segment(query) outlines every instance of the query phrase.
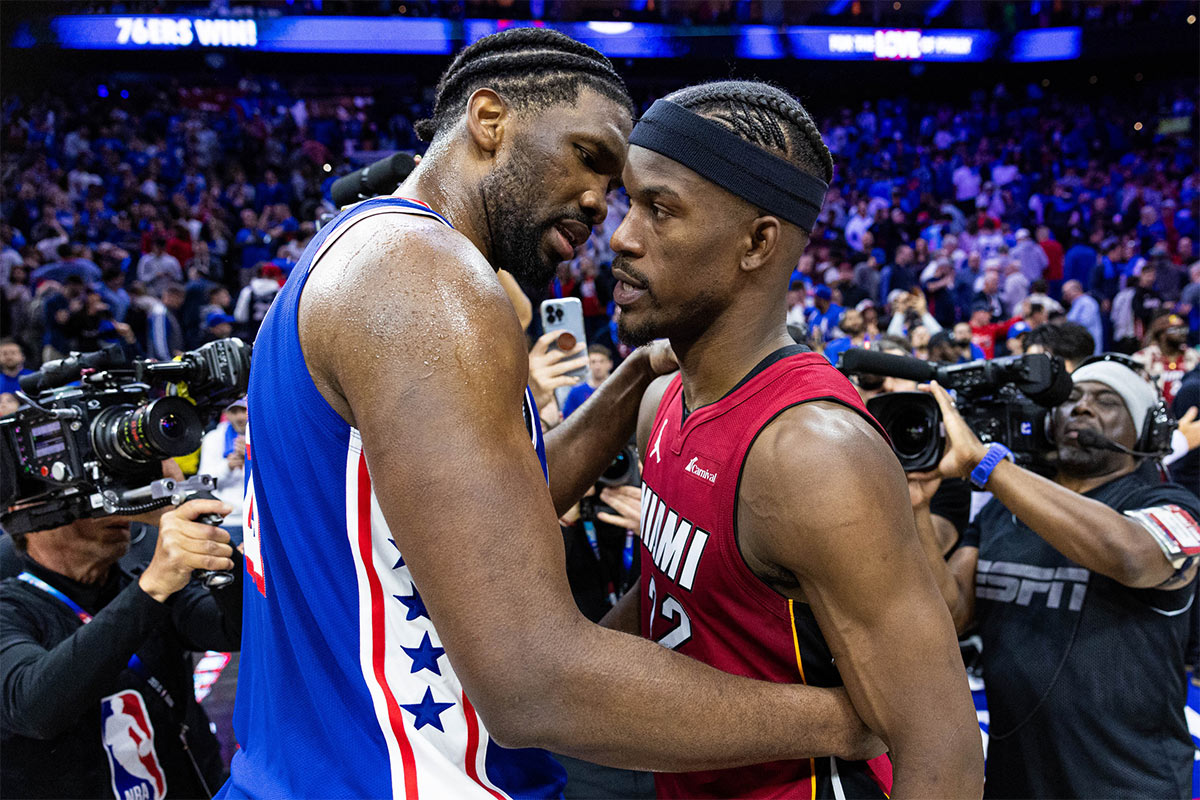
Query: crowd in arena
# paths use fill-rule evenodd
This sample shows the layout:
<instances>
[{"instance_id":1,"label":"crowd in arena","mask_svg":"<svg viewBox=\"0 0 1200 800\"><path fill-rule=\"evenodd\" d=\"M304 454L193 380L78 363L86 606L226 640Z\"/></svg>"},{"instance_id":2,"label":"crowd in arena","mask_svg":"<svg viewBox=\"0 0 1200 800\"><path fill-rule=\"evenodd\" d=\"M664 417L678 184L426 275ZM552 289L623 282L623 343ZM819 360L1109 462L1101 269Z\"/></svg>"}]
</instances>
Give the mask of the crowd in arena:
<instances>
[{"instance_id":1,"label":"crowd in arena","mask_svg":"<svg viewBox=\"0 0 1200 800\"><path fill-rule=\"evenodd\" d=\"M1175 381L1195 364L1200 331L1200 256L1196 252L1200 181L1191 134L1172 132L1196 116L1196 101L1185 86L1158 86L1133 103L1096 106L1042 87L999 84L957 103L886 99L817 113L836 163L835 178L810 248L792 276L789 319L797 336L831 356L888 332L908 337L916 357L990 357L1022 352L1027 333L1042 323L1069 321L1086 327L1095 349L1130 352ZM417 90L386 117L362 98L306 97L273 80L246 79L228 90L172 85L150 90L78 90L71 96L8 96L3 111L3 186L0 273L4 327L20 341L28 366L114 341L132 354L163 358L232 333L251 340L280 285L323 219L334 213L328 187L359 151L421 150L412 125L428 112L427 99ZM622 355L611 298L609 237L624 214L625 200L615 192L607 219L548 287L528 290L535 299L577 295L583 302L589 340Z\"/></svg>"},{"instance_id":2,"label":"crowd in arena","mask_svg":"<svg viewBox=\"0 0 1200 800\"><path fill-rule=\"evenodd\" d=\"M955 676L960 673L949 622L964 634L977 597L992 604L989 635L991 690L999 700L990 713L998 722L993 738L988 781L997 795L1037 794L1025 784L1026 791L1010 790L1003 780L1023 780L1025 770L1040 781L1047 764L1067 763L1080 773L1070 779L1114 786L1123 766L1083 775L1082 759L1037 753L1043 730L1055 746L1071 738L1060 731L1115 730L1132 742L1130 753L1172 738L1169 776L1151 775L1158 785L1184 786L1192 775L1192 742L1182 717L1183 659L1194 671L1200 655L1197 654L1194 550L1173 553L1145 539L1131 516L1145 507L1179 514L1182 503L1192 508L1200 468L1200 424L1193 406L1200 405L1200 163L1197 162L1196 135L1200 124L1193 81L1143 82L1140 74L1117 102L1045 81L1001 82L954 96L949 90L934 99L902 96L825 106L812 102L812 120L794 114L775 117L762 84L744 82L733 98L711 97L690 107L693 115L725 113L727 101L737 112L778 128L786 123L802 132L780 136L793 148L795 140L817 140L817 128L833 159L833 178L821 206L819 198L810 203L816 226L800 226L810 238L796 239L771 266L776 303L785 290L788 334L803 347L780 347L712 406L725 402L764 369L778 373L802 363L838 387L837 397L812 390L793 405L812 400L840 399L835 414L852 415L873 396L918 389L916 382L852 374L853 387L829 366L842 364L842 355L854 347L947 365L1041 352L1063 356L1077 388L1063 406L1086 408L1110 427L1093 431L1108 447L1084 444L1083 430L1068 430L1069 413L1051 418L1064 449L1095 449L1096 474L1077 471L1093 483L1047 481L1042 473L1027 469L999 442L982 443L940 386L926 387L939 405L948 454L944 460L968 468L908 475L903 481L894 469L891 496L885 495L886 468L862 470L875 484L845 497L863 497L847 506L870 507L880 516L907 517L906 501L914 511L915 531L921 542L911 548L912 563L930 561L940 598L923 585L940 613L943 599L952 619L939 618ZM221 402L221 422L209 429L198 451L166 465L165 477L197 472L217 478L219 490L205 511L225 516L230 545L247 547L229 555L238 584L223 596L205 597L196 584L188 587L195 563L162 565L167 559L160 555L140 576L108 579L104 591L116 595L118 589L143 604L126 629L109 621L113 613L88 629L87 636L111 639L107 648L115 653L116 645L135 647L138 630L148 636L165 612L130 588L134 582L158 604L183 590L203 599L173 601L181 632L191 630L186 624L191 613L196 631L220 629L221 634L193 639L198 646L187 649L234 651L241 638L243 574L266 599L259 525L266 525L271 548L286 537L270 538L272 506L262 488L264 474L293 492L292 474L262 466L283 462L291 423L303 432L307 460L323 470L343 456L347 437L357 479L358 504L347 499L336 508L339 525L343 511L369 508L376 501L382 510L388 495L386 462L372 461L371 473L366 469L368 452L373 460L388 450L379 447L379 427L360 411L373 404L385 379L404 385L407 372L397 379L381 370L362 390L372 400L357 406L348 393L344 412L331 405L315 371L323 362L314 356L313 341L342 343L334 336L311 336L300 326L299 291L304 284L288 277L307 273L311 260L303 254L327 224L349 227L347 215L335 223L340 210L330 194L339 177L396 150L421 155L426 151L417 131L440 101L414 74L400 92L382 98L367 93L318 91L312 83L246 74L235 85L200 84L186 79L131 81L128 76L99 75L72 87L5 93L0 117L0 418L30 402L28 397L17 397L20 376L73 352L117 346L129 357L168 360L228 336L252 342L265 322L260 342L276 342L272 334L287 326L292 351L259 347L274 369L272 382L251 387L249 396ZM664 421L650 450L650 431L631 423L617 435L615 424L596 425L597 411L624 395L631 420L638 406L633 390L621 393L637 367L658 376L683 368L680 383L670 383L668 400L656 409L679 409L682 418L709 405L688 406L688 364L655 341L636 352L618 334L622 308L613 299L635 291L615 233L629 214L634 219L640 206L633 165L627 171L629 196L619 187L608 194L607 217L597 223L586 241L574 248L574 257L559 264L547 284L553 261L537 279L541 285L516 285L516 269L500 277L527 334L530 392L514 437L523 450L533 441L542 472L533 474L533 487L543 492L556 444L561 454L579 431L604 429L613 442L598 463L610 463L612 450L624 448L609 470L622 473L616 479L580 480L569 501L555 495L553 507L564 536L569 581L576 603L587 617L599 622L641 579L651 598L649 625L653 628L659 584L638 577L672 571L657 563L658 555L644 559L638 544L657 540L664 524L673 530L684 511L667 511L665 496L657 496L650 487L669 472L650 453L673 446L663 442ZM48 765L52 758L38 744L66 731L79 751L96 757L93 726L52 725L55 693L72 666L59 647L48 678L26 693L24 703L8 700L5 723L31 744L21 759L30 774L17 776L32 786L35 772L58 777ZM386 541L398 552L386 551L390 582L410 591L410 594L372 587L373 594L393 598L405 607L406 622L431 621L419 644L401 649L412 662L405 679L422 672L443 677L439 661L454 643L443 647L405 559L420 562L418 546L400 553L401 537L388 538L389 531L368 513L354 518L368 540ZM750 3L706 2L706 3L650 3L638 10L638 19L672 22L672 12L695 16L701 6L712 22L761 21L775 6L761 2L747 18ZM540 314L531 313L543 299L578 298L585 334L567 359L556 332L544 333ZM259 433L259 408L304 382L304 373L334 413L315 422L286 414L262 413L263 430L278 430L274 436ZM184 751L161 772L183 771L189 783L173 783L173 792L207 793L223 779L227 753L199 751L201 763ZM817 660L800 658L802 638L791 598L785 599L790 635L780 640L789 670L794 660L804 680L804 669L844 669L848 661L830 651ZM431 185L444 174L462 182L464 197L473 173L452 161L444 144L432 147L410 186ZM414 13L438 13L453 18L493 10L534 13L537 3L439 3L425 0L408 3ZM429 691L399 698L417 731L445 733L438 716L453 704L443 703ZM1173 710L1168 733L1143 731L1144 709L1134 707L1161 687L1168 687ZM294 13L409 13L397 3L295 2ZM678 480L717 485L717 467L689 460L682 443L665 459ZM50 527L34 532L34 552L29 551L29 537L9 536L10 563L31 566L39 553L52 553ZM705 530L680 528L678 562L698 564L708 538L717 536L706 531L720 532L709 524ZM1035 705L1027 700L1034 694L1019 686L1006 696L1014 670L1002 658L1029 662L1046 689ZM369 287L379 297L403 297L409 308L423 308L404 291L379 291L370 281L354 281L350 257L343 263L329 261L324 275L339 269L332 281ZM1141 658L1092 659L1092 651L1107 648L1105 637L1132 653L1138 640L1123 630L1158 632L1137 654ZM131 694L104 696L98 714L135 730L122 716L135 713ZM632 108L639 114L671 90L651 80L633 84ZM74 3L72 10L156 12L164 9L160 2ZM1119 687L1127 709L1113 708L1086 695L1090 677ZM255 689L266 646L232 662L231 674L246 668L244 685ZM182 541L193 519L166 512L158 541ZM1111 8L1095 3L1043 4L1046 20ZM1088 583L1088 570L1075 568L1073 558L1096 574L1090 585L1089 610L1099 607L1081 630L1079 618L1065 614L1081 612L1085 586L1068 586L1065 582ZM380 201L377 205L405 206L399 213L425 215L436 200L413 192L413 200ZM1159 487L1159 473L1138 457L1162 458L1180 486ZM848 486L857 464L870 462L847 446L845 473L828 485ZM785 473L758 466L765 493L782 500L783 491L762 476ZM239 14L246 10L235 3L214 1L208 8L214 14ZM1153 388L1113 353L1129 354L1156 384ZM769 150L750 133L729 131L747 149ZM590 374L584 380L565 377L566 368L587 359ZM326 452L315 435L352 429ZM183 695L189 695L190 661L176 659ZM745 472L720 467L727 480L736 474L732 497L735 509ZM712 183L699 197L733 190L714 176L700 175ZM1043 552L1005 554L1003 548L1036 541ZM742 324L747 306L723 305L719 311ZM892 468L890 443L871 434L870 440ZM421 584L441 625L435 582ZM250 461L247 419L253 406L256 455ZM517 358L506 363L525 373L519 335L512 330ZM894 617L896 605L881 602L886 581L868 582L880 593L874 598ZM586 766L567 761L572 782L588 774ZM685 270L691 262L672 264L676 283L687 283ZM637 314L635 301L625 303L625 334ZM1117 13L1140 16L1141 4L1114 5ZM559 259L584 238L564 235ZM877 531L889 527L881 520L878 524L846 524L861 531ZM737 540L731 552L742 552L742 559L728 559L734 566L751 568ZM1035 583L1022 584L1017 601L1016 576L1045 576ZM245 615L249 631L266 617L256 616L258 605ZM740 459L746 457L765 423L746 439ZM649 775L624 775L648 793ZM574 4L563 2L554 5L554 13L569 18ZM380 287L404 285L386 281L396 276L376 269ZM587 179L602 188L608 178L591 168ZM769 520L802 518L789 506ZM689 534L693 547L699 542L694 561L682 551ZM289 514L308 510L310 497L288 507ZM29 664L46 655L26 642ZM1041 653L1064 647L1058 666ZM1038 648L1029 645L1031 629L1047 638ZM800 444L821 454L835 452L817 442ZM253 13L274 13L279 2L258 5ZM296 580L313 598L317 581ZM1029 748L1014 767L1015 742ZM1001 581L1010 580L1013 596L1001 598ZM296 486L332 484L327 480L296 480ZM1124 470L1107 488L1112 463ZM826 512L837 516L845 511L826 499ZM1004 558L1025 572L1003 573ZM354 322L345 314L328 316L351 328ZM1121 552L1119 533L1137 546ZM54 562L41 564L46 569L34 578L53 575ZM1094 354L1106 354L1099 363L1079 365ZM284 570L270 575L275 588L287 574ZM796 456L780 445L780 463ZM731 531L739 530L741 516L729 517ZM117 671L123 669L124 655L111 657ZM429 260L431 275L448 265ZM641 509L642 497L652 497L648 515ZM331 368L328 384L344 385ZM243 594L249 602L260 603L253 589ZM750 196L733 193L740 209ZM445 419L452 419L453 403L445 402ZM1034 718L1057 686L1051 705ZM471 663L455 653L455 668ZM465 507L478 493L462 492ZM800 623L820 632L815 618ZM223 744L232 744L221 718ZM1108 540L1091 536L1096 530L1113 535ZM1029 596L1046 595L1030 609ZM410 530L431 530L431 525L412 524ZM692 358L692 378L703 372ZM1172 443L1173 419L1182 419ZM464 690L464 714L473 714ZM76 614L82 626L91 621L87 614ZM774 313L772 325L778 330L782 314ZM689 285L691 300L704 293ZM742 544L753 527L742 525ZM458 449L483 461L469 446ZM1171 411L1158 416L1159 400ZM30 589L31 596L62 611ZM646 456L639 472L637 448ZM755 588L778 587L764 579ZM971 727L964 740L977 744ZM588 440L576 440L575 456ZM1193 516L1174 517L1195 526ZM187 751L187 727L179 735ZM273 506L281 521L283 501ZM536 36L567 38L549 31ZM430 176L439 161L448 166ZM689 640L663 645L673 650ZM596 53L615 77L616 69ZM571 388L555 399L555 388ZM456 60L462 76L472 74ZM829 758L835 780L839 766ZM815 520L819 503L809 503ZM76 634L63 627L63 640ZM783 591L771 596L772 602L785 597ZM303 527L279 522L280 529ZM440 126L445 107L437 105ZM462 429L479 421L463 419ZM1062 686L1058 675L1069 665ZM560 97L550 106L562 111ZM543 424L539 430L536 413L540 409ZM627 120L627 106L616 109ZM978 671L970 673L978 690ZM1156 768L1145 767L1142 772L1152 774ZM598 202L603 192L591 192Z\"/></svg>"}]
</instances>

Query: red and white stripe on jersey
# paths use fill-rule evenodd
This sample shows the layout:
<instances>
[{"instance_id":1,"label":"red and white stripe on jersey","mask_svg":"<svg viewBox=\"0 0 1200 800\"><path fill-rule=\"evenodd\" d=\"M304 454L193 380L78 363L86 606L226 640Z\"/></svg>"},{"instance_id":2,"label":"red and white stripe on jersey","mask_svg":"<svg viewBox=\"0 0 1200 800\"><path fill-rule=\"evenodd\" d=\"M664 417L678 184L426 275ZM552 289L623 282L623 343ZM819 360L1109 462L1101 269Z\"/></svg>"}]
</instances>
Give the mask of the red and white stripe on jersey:
<instances>
[{"instance_id":1,"label":"red and white stripe on jersey","mask_svg":"<svg viewBox=\"0 0 1200 800\"><path fill-rule=\"evenodd\" d=\"M507 800L508 796L487 778L485 760L490 737L445 655L433 659L441 674L425 668L413 673L415 662L404 648L417 649L428 634L430 646L440 649L440 637L425 612L410 571L393 539L374 492L358 430L351 428L346 461L346 533L355 561L359 606L359 660L389 757L393 797L415 798L471 797ZM417 713L405 706L419 706L429 694L441 729L427 722L417 729Z\"/></svg>"}]
</instances>

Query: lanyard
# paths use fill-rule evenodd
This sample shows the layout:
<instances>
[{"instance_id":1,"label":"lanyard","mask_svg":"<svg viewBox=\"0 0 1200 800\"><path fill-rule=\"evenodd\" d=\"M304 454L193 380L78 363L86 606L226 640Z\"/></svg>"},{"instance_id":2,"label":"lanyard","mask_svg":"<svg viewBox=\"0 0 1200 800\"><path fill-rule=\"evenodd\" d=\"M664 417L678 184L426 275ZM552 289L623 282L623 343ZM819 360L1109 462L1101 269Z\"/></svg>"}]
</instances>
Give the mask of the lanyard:
<instances>
[{"instance_id":1,"label":"lanyard","mask_svg":"<svg viewBox=\"0 0 1200 800\"><path fill-rule=\"evenodd\" d=\"M24 571L16 577L28 584L41 590L63 603L86 625L94 618L64 593L28 572ZM158 694L173 712L176 707L176 703L162 683L150 673L135 653L130 658L127 667ZM179 739L206 796L212 798L213 794L191 750L187 737L188 726L180 721Z\"/></svg>"},{"instance_id":2,"label":"lanyard","mask_svg":"<svg viewBox=\"0 0 1200 800\"><path fill-rule=\"evenodd\" d=\"M64 604L80 619L81 623L86 625L92 621L93 617L68 596L56 588L28 572L24 571L16 577L28 584L40 589ZM151 675L135 653L130 659L127 666L143 680L150 684L160 695L171 709L176 704L158 680Z\"/></svg>"},{"instance_id":3,"label":"lanyard","mask_svg":"<svg viewBox=\"0 0 1200 800\"><path fill-rule=\"evenodd\" d=\"M63 603L80 619L81 623L86 624L92 622L92 616L64 593L28 572L23 570L17 577L28 584L40 589Z\"/></svg>"}]
</instances>

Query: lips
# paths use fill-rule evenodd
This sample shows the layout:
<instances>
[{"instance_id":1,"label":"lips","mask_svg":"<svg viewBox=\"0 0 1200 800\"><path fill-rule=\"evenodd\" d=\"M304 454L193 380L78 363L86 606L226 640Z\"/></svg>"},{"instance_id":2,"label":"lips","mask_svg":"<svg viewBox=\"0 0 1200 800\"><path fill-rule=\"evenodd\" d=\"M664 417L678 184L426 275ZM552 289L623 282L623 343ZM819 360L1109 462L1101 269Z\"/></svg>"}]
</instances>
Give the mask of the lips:
<instances>
[{"instance_id":1,"label":"lips","mask_svg":"<svg viewBox=\"0 0 1200 800\"><path fill-rule=\"evenodd\" d=\"M591 233L590 227L576 220L564 219L555 224L551 230L551 236L552 244L561 262L573 258L577 247L587 241Z\"/></svg>"},{"instance_id":2,"label":"lips","mask_svg":"<svg viewBox=\"0 0 1200 800\"><path fill-rule=\"evenodd\" d=\"M573 249L585 243L591 234L591 227L577 220L571 219L565 219L558 222L555 226L564 236Z\"/></svg>"},{"instance_id":3,"label":"lips","mask_svg":"<svg viewBox=\"0 0 1200 800\"><path fill-rule=\"evenodd\" d=\"M613 289L613 299L616 304L623 307L632 304L646 294L647 288L622 270L614 267L612 274L617 281Z\"/></svg>"}]
</instances>

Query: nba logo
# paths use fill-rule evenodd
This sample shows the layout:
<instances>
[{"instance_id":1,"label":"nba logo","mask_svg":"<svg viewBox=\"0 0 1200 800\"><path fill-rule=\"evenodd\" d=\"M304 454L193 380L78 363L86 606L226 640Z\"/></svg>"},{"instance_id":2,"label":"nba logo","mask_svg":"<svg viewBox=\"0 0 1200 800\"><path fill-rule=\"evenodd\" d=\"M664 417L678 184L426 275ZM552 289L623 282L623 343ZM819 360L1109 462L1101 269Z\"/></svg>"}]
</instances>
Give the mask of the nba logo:
<instances>
[{"instance_id":1,"label":"nba logo","mask_svg":"<svg viewBox=\"0 0 1200 800\"><path fill-rule=\"evenodd\" d=\"M165 797L167 789L166 779L154 747L154 733L143 697L135 690L127 690L102 698L102 740L110 765L114 795L119 800L160 800Z\"/></svg>"}]
</instances>

